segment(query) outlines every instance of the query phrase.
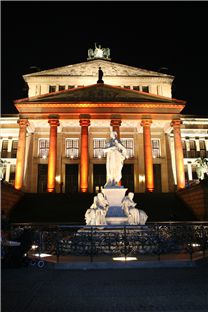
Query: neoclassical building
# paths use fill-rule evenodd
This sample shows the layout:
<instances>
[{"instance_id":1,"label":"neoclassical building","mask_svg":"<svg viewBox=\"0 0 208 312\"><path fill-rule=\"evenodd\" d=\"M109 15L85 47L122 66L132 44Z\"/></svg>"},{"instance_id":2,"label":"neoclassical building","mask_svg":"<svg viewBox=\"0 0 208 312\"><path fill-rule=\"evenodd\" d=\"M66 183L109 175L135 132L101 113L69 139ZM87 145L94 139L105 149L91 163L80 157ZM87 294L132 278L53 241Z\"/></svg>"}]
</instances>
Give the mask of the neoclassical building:
<instances>
[{"instance_id":1,"label":"neoclassical building","mask_svg":"<svg viewBox=\"0 0 208 312\"><path fill-rule=\"evenodd\" d=\"M5 115L1 117L1 158L5 165L4 179L8 182L13 184L16 189L34 193L39 192L98 192L104 185L106 181L105 155L103 150L112 130L117 131L119 137L128 152L123 169L122 184L133 192L171 192L177 189L182 189L197 179L196 172L196 160L200 157L208 157L208 117L201 118L182 114L187 102L172 98L172 83L175 77L159 72L151 71L111 62L109 49L103 49L99 46L96 50L89 49L87 61L80 63L37 72L22 76L29 87L28 98L15 100L14 104L18 111L19 115ZM103 83L98 82L98 71L100 67L103 72Z\"/></svg>"}]
</instances>

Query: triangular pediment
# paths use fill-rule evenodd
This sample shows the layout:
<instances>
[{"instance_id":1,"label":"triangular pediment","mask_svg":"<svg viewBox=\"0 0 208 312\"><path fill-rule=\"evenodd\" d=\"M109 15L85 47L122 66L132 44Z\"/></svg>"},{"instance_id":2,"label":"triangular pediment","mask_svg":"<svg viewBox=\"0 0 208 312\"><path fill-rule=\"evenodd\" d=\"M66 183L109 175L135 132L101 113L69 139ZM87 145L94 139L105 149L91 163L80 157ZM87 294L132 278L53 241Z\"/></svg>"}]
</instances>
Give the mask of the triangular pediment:
<instances>
[{"instance_id":1,"label":"triangular pediment","mask_svg":"<svg viewBox=\"0 0 208 312\"><path fill-rule=\"evenodd\" d=\"M154 103L170 103L174 104L174 103L178 104L179 100L164 97L138 91L132 90L127 89L104 84L97 84L95 85L87 86L85 87L56 92L36 97L32 97L28 99L27 98L27 102L37 102L63 103L75 103L86 102L91 103L102 102L100 103L112 102L117 103L115 102L123 103L127 102L131 103L145 103L149 102Z\"/></svg>"},{"instance_id":2,"label":"triangular pediment","mask_svg":"<svg viewBox=\"0 0 208 312\"><path fill-rule=\"evenodd\" d=\"M98 73L98 68L101 67L103 71L105 77L111 76L140 77L159 77L174 78L173 76L158 72L143 69L126 65L113 62L107 60L98 59L76 64L69 65L57 68L36 72L31 74L23 75L25 80L30 77L51 76L92 76L97 77Z\"/></svg>"}]
</instances>

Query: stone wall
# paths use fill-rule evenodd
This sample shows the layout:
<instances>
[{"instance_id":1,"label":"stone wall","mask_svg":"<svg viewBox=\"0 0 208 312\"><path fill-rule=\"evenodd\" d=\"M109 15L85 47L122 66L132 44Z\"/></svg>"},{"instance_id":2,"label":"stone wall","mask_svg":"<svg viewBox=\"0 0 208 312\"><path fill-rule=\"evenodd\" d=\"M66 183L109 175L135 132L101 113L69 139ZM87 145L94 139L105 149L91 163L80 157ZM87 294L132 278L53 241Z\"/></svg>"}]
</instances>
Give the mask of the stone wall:
<instances>
[{"instance_id":1,"label":"stone wall","mask_svg":"<svg viewBox=\"0 0 208 312\"><path fill-rule=\"evenodd\" d=\"M185 189L181 190L177 192L178 196L190 207L195 216L196 216L197 220L202 221L208 220L208 183L202 182L198 184Z\"/></svg>"},{"instance_id":2,"label":"stone wall","mask_svg":"<svg viewBox=\"0 0 208 312\"><path fill-rule=\"evenodd\" d=\"M13 186L7 183L1 183L1 210L3 210L7 216L9 216L11 212L11 211L15 205L22 197L24 193L21 191L19 191L15 190Z\"/></svg>"}]
</instances>

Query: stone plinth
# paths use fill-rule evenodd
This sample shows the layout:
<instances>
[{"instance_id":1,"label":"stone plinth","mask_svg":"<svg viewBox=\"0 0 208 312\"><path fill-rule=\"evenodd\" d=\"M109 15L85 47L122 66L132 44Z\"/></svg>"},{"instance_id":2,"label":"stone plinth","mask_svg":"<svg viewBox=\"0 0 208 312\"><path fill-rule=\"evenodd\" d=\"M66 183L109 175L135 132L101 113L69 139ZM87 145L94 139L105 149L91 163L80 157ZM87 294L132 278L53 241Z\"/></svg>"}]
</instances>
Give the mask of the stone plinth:
<instances>
[{"instance_id":1,"label":"stone plinth","mask_svg":"<svg viewBox=\"0 0 208 312\"><path fill-rule=\"evenodd\" d=\"M102 191L102 192L106 198L108 202L110 207L113 206L121 206L122 199L123 199L127 190L127 188L122 188L123 187L119 188L104 188Z\"/></svg>"},{"instance_id":2,"label":"stone plinth","mask_svg":"<svg viewBox=\"0 0 208 312\"><path fill-rule=\"evenodd\" d=\"M125 215L121 207L121 203L124 197L127 190L127 188L117 187L115 188L104 188L102 191L107 200L109 204L109 207L108 212L106 217L106 221L108 225L122 225L127 224L127 219L128 219Z\"/></svg>"}]
</instances>

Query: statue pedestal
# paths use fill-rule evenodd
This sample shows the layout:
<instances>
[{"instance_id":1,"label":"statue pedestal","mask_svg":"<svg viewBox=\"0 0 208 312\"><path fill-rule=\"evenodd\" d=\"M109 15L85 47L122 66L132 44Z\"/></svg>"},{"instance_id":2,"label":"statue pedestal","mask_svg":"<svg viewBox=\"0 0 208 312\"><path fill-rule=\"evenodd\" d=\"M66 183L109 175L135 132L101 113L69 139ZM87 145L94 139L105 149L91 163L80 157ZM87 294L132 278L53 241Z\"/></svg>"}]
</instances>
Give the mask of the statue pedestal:
<instances>
[{"instance_id":1,"label":"statue pedestal","mask_svg":"<svg viewBox=\"0 0 208 312\"><path fill-rule=\"evenodd\" d=\"M102 192L106 198L109 204L109 208L106 217L106 221L108 225L122 225L127 224L127 221L128 217L126 217L121 207L121 203L124 197L127 190L127 188L115 188L111 187L113 188L104 188L102 191Z\"/></svg>"}]
</instances>

